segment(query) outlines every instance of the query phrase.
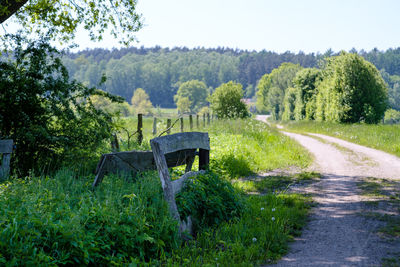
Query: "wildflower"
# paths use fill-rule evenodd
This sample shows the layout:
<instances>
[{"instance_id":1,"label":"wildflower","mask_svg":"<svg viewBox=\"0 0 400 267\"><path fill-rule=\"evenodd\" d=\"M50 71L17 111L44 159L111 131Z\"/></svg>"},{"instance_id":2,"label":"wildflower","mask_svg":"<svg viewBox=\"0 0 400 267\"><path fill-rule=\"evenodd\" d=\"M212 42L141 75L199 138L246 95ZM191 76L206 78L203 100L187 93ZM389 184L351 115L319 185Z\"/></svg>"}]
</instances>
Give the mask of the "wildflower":
<instances>
[{"instance_id":1,"label":"wildflower","mask_svg":"<svg viewBox=\"0 0 400 267\"><path fill-rule=\"evenodd\" d=\"M261 206L261 211L264 210L263 206L262 208Z\"/></svg>"},{"instance_id":2,"label":"wildflower","mask_svg":"<svg viewBox=\"0 0 400 267\"><path fill-rule=\"evenodd\" d=\"M272 212L276 211L275 210L275 208L272 208Z\"/></svg>"},{"instance_id":3,"label":"wildflower","mask_svg":"<svg viewBox=\"0 0 400 267\"><path fill-rule=\"evenodd\" d=\"M257 240L254 236L252 240L254 242L256 242Z\"/></svg>"},{"instance_id":4,"label":"wildflower","mask_svg":"<svg viewBox=\"0 0 400 267\"><path fill-rule=\"evenodd\" d=\"M272 219L273 222L275 219L275 217L270 218Z\"/></svg>"}]
</instances>

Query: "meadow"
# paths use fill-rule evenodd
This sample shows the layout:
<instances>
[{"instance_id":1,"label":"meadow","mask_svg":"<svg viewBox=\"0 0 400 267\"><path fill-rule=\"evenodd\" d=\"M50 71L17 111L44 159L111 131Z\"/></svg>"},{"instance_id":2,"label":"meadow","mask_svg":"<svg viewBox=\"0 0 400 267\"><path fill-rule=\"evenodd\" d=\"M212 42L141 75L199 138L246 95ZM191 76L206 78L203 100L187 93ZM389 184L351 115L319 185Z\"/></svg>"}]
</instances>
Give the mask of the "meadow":
<instances>
[{"instance_id":1,"label":"meadow","mask_svg":"<svg viewBox=\"0 0 400 267\"><path fill-rule=\"evenodd\" d=\"M398 124L389 125L383 124L344 124L325 122L314 122L303 121L301 122L291 122L283 124L287 130L298 132L303 132L318 133L340 138L352 142L362 145L377 149L382 150L400 157L400 125Z\"/></svg>"},{"instance_id":2,"label":"meadow","mask_svg":"<svg viewBox=\"0 0 400 267\"><path fill-rule=\"evenodd\" d=\"M250 189L257 194L248 195L242 185L236 179L263 171L290 166L305 167L311 162L310 156L299 145L260 122L249 119L231 121L215 120L209 125L201 126L199 131L208 131L210 135L211 151L210 171L205 175L194 178L193 183L177 195L178 208L183 213L191 211L196 223L196 232L192 240L183 242L179 237L175 221L170 218L167 206L163 198L160 182L156 172L145 172L129 180L110 174L95 191L90 190L94 176L67 168L62 169L51 175L13 177L0 185L0 222L2 229L0 236L0 262L9 266L32 265L97 265L117 266L129 264L155 266L209 266L222 265L248 266L277 261L287 250L288 242L298 235L306 222L311 200L301 195L274 192L285 187L288 183L283 183L276 177L268 183L259 183ZM152 137L152 118L144 118L144 142L140 145L131 140L129 149L149 149L148 142ZM124 118L121 122L126 129L135 130L136 124L135 118ZM123 151L128 146L124 130L118 136ZM295 181L299 177L285 177L286 181ZM177 123L172 132L181 131ZM178 168L171 172L178 174L183 170ZM163 124L165 119L159 119L160 129Z\"/></svg>"}]
</instances>

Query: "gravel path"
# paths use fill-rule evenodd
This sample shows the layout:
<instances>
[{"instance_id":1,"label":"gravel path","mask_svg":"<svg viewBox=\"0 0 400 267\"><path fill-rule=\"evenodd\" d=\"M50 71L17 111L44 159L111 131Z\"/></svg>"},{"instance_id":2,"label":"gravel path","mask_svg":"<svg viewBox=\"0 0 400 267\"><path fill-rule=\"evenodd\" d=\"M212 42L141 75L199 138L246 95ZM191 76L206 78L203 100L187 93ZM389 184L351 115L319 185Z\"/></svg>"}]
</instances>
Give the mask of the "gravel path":
<instances>
[{"instance_id":1,"label":"gravel path","mask_svg":"<svg viewBox=\"0 0 400 267\"><path fill-rule=\"evenodd\" d=\"M315 163L312 169L321 173L323 177L319 182L304 190L313 194L313 198L317 205L312 211L310 221L300 238L290 245L290 252L275 265L277 266L380 266L381 259L398 248L394 245L379 238L375 233L381 222L364 218L360 214L365 206L356 184L362 178L369 177L386 178L400 180L400 159L384 152L368 148L338 139L322 135L311 134L317 138L293 133L282 132L286 135L294 139L311 152L315 158ZM265 117L257 118L265 121Z\"/></svg>"}]
</instances>

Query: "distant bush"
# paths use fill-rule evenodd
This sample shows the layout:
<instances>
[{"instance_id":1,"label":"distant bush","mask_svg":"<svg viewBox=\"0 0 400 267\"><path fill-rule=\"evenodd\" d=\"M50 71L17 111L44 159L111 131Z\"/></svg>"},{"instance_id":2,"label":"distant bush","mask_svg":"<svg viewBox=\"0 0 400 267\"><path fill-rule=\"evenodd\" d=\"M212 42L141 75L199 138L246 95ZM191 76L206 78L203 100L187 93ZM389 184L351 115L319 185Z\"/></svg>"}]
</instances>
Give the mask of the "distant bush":
<instances>
[{"instance_id":1,"label":"distant bush","mask_svg":"<svg viewBox=\"0 0 400 267\"><path fill-rule=\"evenodd\" d=\"M335 122L356 123L356 122L377 123L381 120L387 107L388 95L385 83L375 66L357 54L352 54L343 52L341 55L326 59L324 73L322 82L318 85L318 89L316 117L319 120L323 120Z\"/></svg>"},{"instance_id":2,"label":"distant bush","mask_svg":"<svg viewBox=\"0 0 400 267\"><path fill-rule=\"evenodd\" d=\"M396 124L400 123L400 111L399 111L392 109L388 109L385 113L384 119L384 123L387 124Z\"/></svg>"},{"instance_id":3,"label":"distant bush","mask_svg":"<svg viewBox=\"0 0 400 267\"><path fill-rule=\"evenodd\" d=\"M244 92L240 83L230 81L230 82L220 85L208 99L211 104L211 108L214 114L215 114L220 118L225 118L229 119L234 118L245 118L250 116L247 106L241 100L243 97Z\"/></svg>"}]
</instances>

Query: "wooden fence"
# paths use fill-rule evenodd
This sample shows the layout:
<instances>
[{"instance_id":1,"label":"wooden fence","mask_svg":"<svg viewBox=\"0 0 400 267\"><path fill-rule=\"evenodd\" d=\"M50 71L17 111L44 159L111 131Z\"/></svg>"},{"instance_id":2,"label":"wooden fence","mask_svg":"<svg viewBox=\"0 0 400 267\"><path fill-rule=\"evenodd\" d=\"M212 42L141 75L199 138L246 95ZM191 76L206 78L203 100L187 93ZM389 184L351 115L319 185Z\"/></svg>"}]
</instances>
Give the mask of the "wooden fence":
<instances>
[{"instance_id":1,"label":"wooden fence","mask_svg":"<svg viewBox=\"0 0 400 267\"><path fill-rule=\"evenodd\" d=\"M153 117L152 132L153 137L159 137L165 134L170 135L175 125L179 123L180 127L180 132L185 132L184 118L181 116L173 122L171 118L167 118L165 127L160 132L157 125L160 118ZM140 146L143 140L143 115L138 113L137 118L137 130L131 134L128 130L124 129L127 135L128 139L128 146L133 135L137 135L137 142ZM205 112L202 116L202 122L200 122L200 116L196 115L196 125L197 131L209 125L214 120L215 116L208 113L206 115ZM118 152L120 147L118 141L117 135L113 134L111 141L112 152ZM191 133L194 129L193 115L188 115L189 125L189 130ZM202 127L200 126L202 123Z\"/></svg>"}]
</instances>

